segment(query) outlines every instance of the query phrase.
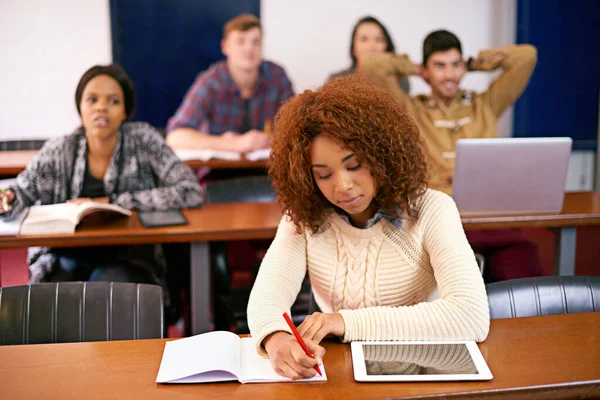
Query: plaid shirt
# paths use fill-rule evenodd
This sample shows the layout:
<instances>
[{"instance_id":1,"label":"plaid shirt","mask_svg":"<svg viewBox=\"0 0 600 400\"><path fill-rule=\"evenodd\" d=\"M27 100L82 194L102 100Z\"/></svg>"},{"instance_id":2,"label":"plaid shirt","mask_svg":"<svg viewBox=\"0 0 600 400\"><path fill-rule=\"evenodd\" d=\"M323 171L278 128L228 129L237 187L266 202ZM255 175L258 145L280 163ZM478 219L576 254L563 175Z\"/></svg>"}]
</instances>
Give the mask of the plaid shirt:
<instances>
[{"instance_id":1,"label":"plaid shirt","mask_svg":"<svg viewBox=\"0 0 600 400\"><path fill-rule=\"evenodd\" d=\"M239 133L244 121L244 101L239 90L228 69L225 60L212 65L207 71L200 74L192 86L188 91L181 105L173 117L168 121L167 132L184 127L196 129L214 135L219 135L229 130ZM281 67L271 62L263 61L259 67L259 74L255 89L249 105L250 119L250 129L264 130L266 120L272 122L281 103L294 95L291 83Z\"/></svg>"},{"instance_id":2,"label":"plaid shirt","mask_svg":"<svg viewBox=\"0 0 600 400\"><path fill-rule=\"evenodd\" d=\"M370 228L382 219L386 220L393 224L397 229L401 228L402 224L402 217L393 218L393 215L384 209L380 208L372 218L367 221L364 229ZM336 211L340 216L343 219L351 225L352 225L348 215L343 211L336 208ZM396 206L396 212L400 215L401 211L399 207Z\"/></svg>"}]
</instances>

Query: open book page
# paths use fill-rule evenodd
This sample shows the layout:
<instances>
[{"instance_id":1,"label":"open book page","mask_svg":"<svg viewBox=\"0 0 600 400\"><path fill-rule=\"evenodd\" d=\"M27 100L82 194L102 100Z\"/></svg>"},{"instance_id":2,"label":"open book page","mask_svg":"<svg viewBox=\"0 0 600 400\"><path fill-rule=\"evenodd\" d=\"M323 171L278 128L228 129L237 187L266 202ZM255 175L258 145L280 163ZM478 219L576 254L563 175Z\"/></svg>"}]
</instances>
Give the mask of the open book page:
<instances>
[{"instance_id":1,"label":"open book page","mask_svg":"<svg viewBox=\"0 0 600 400\"><path fill-rule=\"evenodd\" d=\"M231 151L214 150L204 149L199 150L176 150L175 153L179 159L183 161L196 160L203 161L207 161L211 159L220 159L225 160L236 161L241 159L241 155L239 152Z\"/></svg>"},{"instance_id":2,"label":"open book page","mask_svg":"<svg viewBox=\"0 0 600 400\"><path fill-rule=\"evenodd\" d=\"M319 366L323 375L319 376L317 373L312 379L293 380L283 377L276 372L271 365L270 360L262 357L257 353L254 339L250 337L241 339L242 359L242 376L240 380L243 383L287 382L312 382L327 381L324 365Z\"/></svg>"},{"instance_id":3,"label":"open book page","mask_svg":"<svg viewBox=\"0 0 600 400\"><path fill-rule=\"evenodd\" d=\"M22 223L28 213L28 209L25 209L19 214L13 217L9 220L5 219L0 219L0 236L9 236L18 235L21 228Z\"/></svg>"},{"instance_id":4,"label":"open book page","mask_svg":"<svg viewBox=\"0 0 600 400\"><path fill-rule=\"evenodd\" d=\"M29 213L25 221L26 224L30 224L39 223L52 220L65 220L76 224L77 221L78 205L71 203L60 203L58 204L30 206Z\"/></svg>"},{"instance_id":5,"label":"open book page","mask_svg":"<svg viewBox=\"0 0 600 400\"><path fill-rule=\"evenodd\" d=\"M156 382L163 383L189 383L212 382L238 380L241 368L240 351L240 338L234 333L222 331L215 331L182 339L166 342Z\"/></svg>"},{"instance_id":6,"label":"open book page","mask_svg":"<svg viewBox=\"0 0 600 400\"><path fill-rule=\"evenodd\" d=\"M261 149L246 153L245 154L245 158L251 161L266 160L268 160L270 156L271 150L270 148L266 149Z\"/></svg>"},{"instance_id":7,"label":"open book page","mask_svg":"<svg viewBox=\"0 0 600 400\"><path fill-rule=\"evenodd\" d=\"M94 212L99 211L105 211L118 213L126 216L130 216L132 215L131 211L114 204L106 203L90 202L86 202L77 206L76 215L77 213L76 223L78 223L86 216Z\"/></svg>"},{"instance_id":8,"label":"open book page","mask_svg":"<svg viewBox=\"0 0 600 400\"><path fill-rule=\"evenodd\" d=\"M21 226L20 235L50 234L55 233L74 233L77 222L77 215L78 205L70 203L59 203L61 204L43 205L30 206L28 214Z\"/></svg>"}]
</instances>

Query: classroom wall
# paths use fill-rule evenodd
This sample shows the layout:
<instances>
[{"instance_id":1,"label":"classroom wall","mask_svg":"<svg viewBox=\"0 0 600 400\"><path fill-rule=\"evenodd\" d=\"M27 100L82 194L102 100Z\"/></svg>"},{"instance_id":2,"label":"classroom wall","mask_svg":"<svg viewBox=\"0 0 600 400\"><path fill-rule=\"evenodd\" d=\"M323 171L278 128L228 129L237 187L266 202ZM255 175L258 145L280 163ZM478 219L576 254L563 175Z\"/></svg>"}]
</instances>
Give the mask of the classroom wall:
<instances>
[{"instance_id":1,"label":"classroom wall","mask_svg":"<svg viewBox=\"0 0 600 400\"><path fill-rule=\"evenodd\" d=\"M90 65L111 62L109 0L62 0L55 2L40 0L2 0L0 4L0 46L5 61L0 66L0 92L12 94L0 98L0 106L6 118L0 119L0 140L53 137L72 131L79 122L73 103L73 94L79 77ZM455 32L462 39L465 55L475 54L479 49L514 42L516 0L429 0L425 1L399 0L353 1L350 8L345 0L308 0L300 2L261 0L261 15L265 30L265 57L279 62L285 66L298 91L321 84L330 73L347 67L349 63L348 53L349 39L353 23L363 15L370 14L380 18L389 29L398 49L406 52L416 61L421 61L420 47L425 34L437 28L445 27ZM468 74L464 82L465 87L483 91L493 76L485 73ZM511 116L508 112L499 123L499 135L511 136ZM427 86L417 78L411 78L412 93L428 92ZM312 54L310 58L299 54Z\"/></svg>"},{"instance_id":2,"label":"classroom wall","mask_svg":"<svg viewBox=\"0 0 600 400\"><path fill-rule=\"evenodd\" d=\"M111 62L109 0L61 0L54 2L39 0L1 0L0 5L0 53L4 57L0 67L0 110L0 140L51 138L72 131L79 123L73 98L78 79L85 70L94 64ZM461 38L465 55L474 55L481 49L515 42L516 0L422 0L354 0L350 8L346 0L305 0L301 2L261 0L261 16L265 31L265 57L277 61L285 67L298 91L320 85L330 73L349 66L348 47L353 24L359 17L369 14L377 17L388 27L398 50L408 53L413 60L420 61L422 40L428 32L440 28L452 30ZM592 154L573 154L567 187L573 190L587 189L593 185L594 165ZM470 73L464 80L464 87L483 91L494 75L485 73ZM512 136L512 115L509 109L498 123L498 131L501 136ZM412 77L412 93L427 93L429 88L419 79Z\"/></svg>"},{"instance_id":3,"label":"classroom wall","mask_svg":"<svg viewBox=\"0 0 600 400\"><path fill-rule=\"evenodd\" d=\"M112 62L108 0L0 0L0 52L2 59L0 66L0 110L0 140L46 138L58 136L72 131L80 122L74 105L74 93L79 77L93 64Z\"/></svg>"}]
</instances>

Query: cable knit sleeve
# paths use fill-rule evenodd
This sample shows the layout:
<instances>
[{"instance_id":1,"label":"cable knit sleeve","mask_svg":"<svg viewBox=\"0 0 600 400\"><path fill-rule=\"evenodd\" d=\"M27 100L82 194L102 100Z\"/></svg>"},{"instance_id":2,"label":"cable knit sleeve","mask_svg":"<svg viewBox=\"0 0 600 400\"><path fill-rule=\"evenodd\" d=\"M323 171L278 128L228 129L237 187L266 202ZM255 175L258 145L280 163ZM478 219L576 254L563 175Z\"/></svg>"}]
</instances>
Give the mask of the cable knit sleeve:
<instances>
[{"instance_id":1,"label":"cable knit sleeve","mask_svg":"<svg viewBox=\"0 0 600 400\"><path fill-rule=\"evenodd\" d=\"M423 302L410 306L388 307L368 307L355 310L340 310L345 323L345 342L360 340L468 340L483 341L487 336L489 329L489 310L484 283L476 263L473 252L466 238L456 205L450 197L440 192L430 190L423 196L418 220L411 232L415 237L414 244L420 241L431 266L440 295L439 299L429 302Z\"/></svg>"},{"instance_id":2,"label":"cable knit sleeve","mask_svg":"<svg viewBox=\"0 0 600 400\"><path fill-rule=\"evenodd\" d=\"M294 225L285 215L279 225L276 236L262 262L250 295L247 312L249 328L252 336L257 339L257 350L260 355L266 356L262 343L263 339L270 334L279 331L291 332L282 315L284 311L289 312L300 291L307 270L306 245L306 238L304 234L298 234Z\"/></svg>"}]
</instances>

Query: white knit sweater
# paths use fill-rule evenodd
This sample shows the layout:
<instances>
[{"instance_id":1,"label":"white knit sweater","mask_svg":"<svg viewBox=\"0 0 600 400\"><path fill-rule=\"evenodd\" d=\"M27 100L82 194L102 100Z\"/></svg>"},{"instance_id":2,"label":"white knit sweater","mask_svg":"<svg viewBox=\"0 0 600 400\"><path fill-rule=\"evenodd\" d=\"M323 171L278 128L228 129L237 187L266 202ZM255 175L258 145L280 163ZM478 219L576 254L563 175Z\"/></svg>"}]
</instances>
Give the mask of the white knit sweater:
<instances>
[{"instance_id":1,"label":"white knit sweater","mask_svg":"<svg viewBox=\"0 0 600 400\"><path fill-rule=\"evenodd\" d=\"M399 229L384 219L367 229L354 228L333 211L318 233L296 233L294 224L286 216L282 219L275 238L262 263L248 303L248 322L252 336L257 338L257 350L263 355L262 341L268 335L276 331L290 332L281 314L289 311L298 294L307 269L315 298L323 313L340 312L345 324L344 342L360 340L470 340L483 341L489 332L489 311L485 287L472 250L466 238L456 206L450 197L440 192L429 190L421 198L419 204L419 217L416 219L405 217Z\"/></svg>"}]
</instances>

